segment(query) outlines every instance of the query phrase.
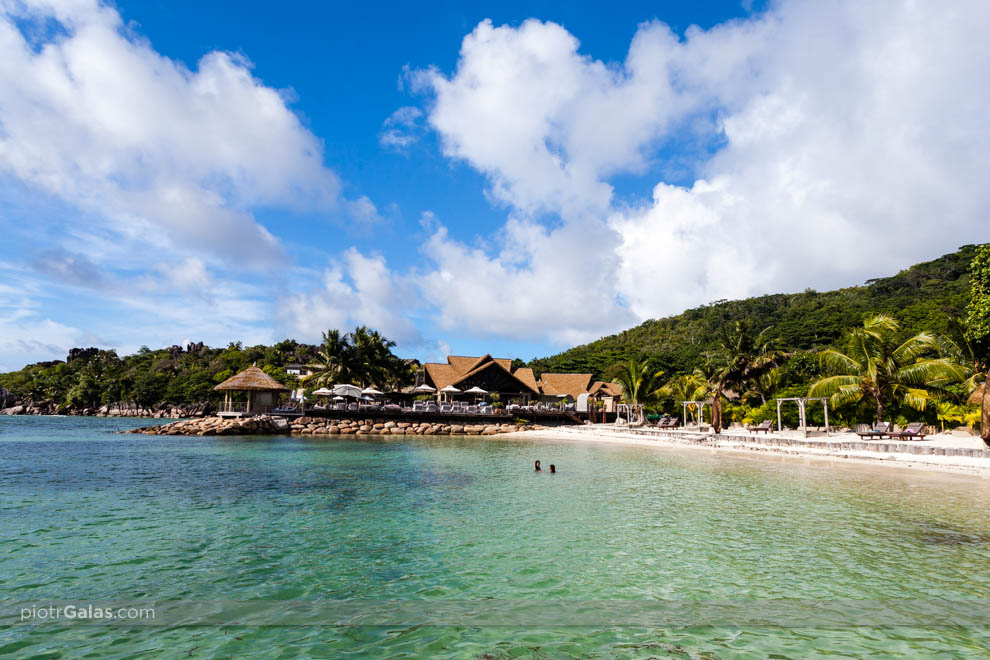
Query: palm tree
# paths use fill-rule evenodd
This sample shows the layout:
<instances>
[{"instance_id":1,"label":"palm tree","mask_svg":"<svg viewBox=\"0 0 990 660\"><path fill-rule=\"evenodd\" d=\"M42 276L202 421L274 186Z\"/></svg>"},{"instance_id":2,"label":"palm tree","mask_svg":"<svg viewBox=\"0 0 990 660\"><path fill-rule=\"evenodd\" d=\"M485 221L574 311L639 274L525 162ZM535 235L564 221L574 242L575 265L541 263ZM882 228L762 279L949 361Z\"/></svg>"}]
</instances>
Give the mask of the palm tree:
<instances>
[{"instance_id":1,"label":"palm tree","mask_svg":"<svg viewBox=\"0 0 990 660\"><path fill-rule=\"evenodd\" d=\"M649 360L642 361L631 357L628 361L619 362L613 365L607 372L609 378L620 385L622 396L628 403L635 404L654 398L658 389L657 380L661 377L663 372L654 370Z\"/></svg>"},{"instance_id":2,"label":"palm tree","mask_svg":"<svg viewBox=\"0 0 990 660\"><path fill-rule=\"evenodd\" d=\"M849 335L847 353L832 349L821 352L820 365L829 375L813 383L809 392L810 397L829 397L834 406L869 398L876 402L877 423L882 422L886 412L893 404L901 402L917 410L923 410L935 397L932 389L949 383L965 380L965 371L952 359L944 356L930 357L938 354L939 340L930 333L921 333L898 343L899 323L892 317L879 314L866 318L862 328L856 328Z\"/></svg>"},{"instance_id":3,"label":"palm tree","mask_svg":"<svg viewBox=\"0 0 990 660\"><path fill-rule=\"evenodd\" d=\"M726 391L731 389L741 392L746 386L762 377L776 367L784 355L775 350L769 337L770 327L765 328L754 336L750 324L742 321L737 321L723 328L719 341L718 348L705 354L705 361L700 372L705 378L707 393L712 399L712 427L715 433L720 433L722 426L722 401Z\"/></svg>"},{"instance_id":4,"label":"palm tree","mask_svg":"<svg viewBox=\"0 0 990 660\"><path fill-rule=\"evenodd\" d=\"M344 382L349 379L352 364L350 346L346 335L342 337L339 330L334 329L323 332L323 343L318 350L316 363L308 365L313 372L304 378L302 382L322 387L326 387L335 383Z\"/></svg>"}]
</instances>

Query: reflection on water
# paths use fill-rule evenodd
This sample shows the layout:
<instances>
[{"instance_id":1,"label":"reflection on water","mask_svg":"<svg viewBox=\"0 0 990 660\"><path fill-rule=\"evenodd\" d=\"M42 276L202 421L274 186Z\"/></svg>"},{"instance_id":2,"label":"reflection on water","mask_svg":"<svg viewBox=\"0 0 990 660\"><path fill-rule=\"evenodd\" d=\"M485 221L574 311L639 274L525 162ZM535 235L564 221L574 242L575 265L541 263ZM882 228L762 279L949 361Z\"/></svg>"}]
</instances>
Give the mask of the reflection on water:
<instances>
[{"instance_id":1,"label":"reflection on water","mask_svg":"<svg viewBox=\"0 0 990 660\"><path fill-rule=\"evenodd\" d=\"M126 420L0 418L0 566L6 599L82 598L227 599L457 599L563 600L958 599L990 599L990 526L986 514L990 484L970 477L797 461L576 443L472 438L195 438L114 435ZM88 650L101 657L129 657L141 653L167 657L236 655L333 657L348 652L364 657L707 657L804 657L821 653L978 656L987 650L987 631L967 628L798 630L735 628L513 628L416 625L400 627L210 629L206 628L142 629L125 633L94 628L11 627L0 631L0 654L28 655L56 650L69 656ZM559 466L557 475L531 472L534 459Z\"/></svg>"}]
</instances>

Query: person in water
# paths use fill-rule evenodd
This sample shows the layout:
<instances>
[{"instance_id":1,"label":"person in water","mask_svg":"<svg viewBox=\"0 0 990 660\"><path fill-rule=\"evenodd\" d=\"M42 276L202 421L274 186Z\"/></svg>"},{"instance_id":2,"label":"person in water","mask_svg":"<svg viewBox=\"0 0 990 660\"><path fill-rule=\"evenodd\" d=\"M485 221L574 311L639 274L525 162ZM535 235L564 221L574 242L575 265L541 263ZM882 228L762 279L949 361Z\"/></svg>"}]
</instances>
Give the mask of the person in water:
<instances>
[{"instance_id":1,"label":"person in water","mask_svg":"<svg viewBox=\"0 0 990 660\"><path fill-rule=\"evenodd\" d=\"M550 464L549 469L549 471L551 474L555 474L556 470L555 471L555 466L554 464Z\"/></svg>"},{"instance_id":2,"label":"person in water","mask_svg":"<svg viewBox=\"0 0 990 660\"><path fill-rule=\"evenodd\" d=\"M541 462L538 460L536 460L535 463L534 471L541 471Z\"/></svg>"}]
</instances>

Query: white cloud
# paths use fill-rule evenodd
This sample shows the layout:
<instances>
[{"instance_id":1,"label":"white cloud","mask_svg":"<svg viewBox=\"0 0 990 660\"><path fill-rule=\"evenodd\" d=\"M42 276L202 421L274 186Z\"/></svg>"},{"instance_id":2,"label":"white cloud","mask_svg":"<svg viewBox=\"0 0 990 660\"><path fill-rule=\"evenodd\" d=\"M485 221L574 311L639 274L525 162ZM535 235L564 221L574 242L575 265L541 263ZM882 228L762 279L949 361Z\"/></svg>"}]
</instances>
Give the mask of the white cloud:
<instances>
[{"instance_id":1,"label":"white cloud","mask_svg":"<svg viewBox=\"0 0 990 660\"><path fill-rule=\"evenodd\" d=\"M322 286L314 290L284 297L279 302L280 320L287 333L305 341L318 341L322 332L330 328L346 329L356 325L368 325L400 344L419 344L421 339L408 314L417 306L416 294L408 280L392 272L382 256L366 256L355 248L351 248L322 273Z\"/></svg>"},{"instance_id":2,"label":"white cloud","mask_svg":"<svg viewBox=\"0 0 990 660\"><path fill-rule=\"evenodd\" d=\"M305 128L287 105L287 96L253 78L250 63L240 55L221 52L206 53L194 71L155 52L149 43L123 25L117 11L93 0L73 2L11 2L0 6L0 171L89 212L123 238L195 252L207 252L240 266L270 263L283 257L277 240L251 216L250 208L260 205L325 208L336 205L339 186L337 176L323 165L323 143Z\"/></svg>"},{"instance_id":3,"label":"white cloud","mask_svg":"<svg viewBox=\"0 0 990 660\"><path fill-rule=\"evenodd\" d=\"M405 106L396 110L384 121L382 130L379 134L379 142L383 147L399 151L403 151L417 141L419 137L419 120L423 113L419 108L412 106Z\"/></svg>"},{"instance_id":4,"label":"white cloud","mask_svg":"<svg viewBox=\"0 0 990 660\"><path fill-rule=\"evenodd\" d=\"M975 1L948 6L907 2L849 2L824 4L784 0L763 14L703 30L692 28L679 40L661 23L642 24L623 63L604 63L579 53L577 40L558 25L530 20L517 27L495 27L486 20L464 39L456 71L449 76L433 69L413 74L418 86L433 93L426 120L442 137L445 153L487 174L492 198L511 207L510 218L495 238L470 248L437 231L425 246L437 268L420 276L425 298L438 308L445 325L517 336L525 329L559 328L559 337L593 338L602 328L619 329L630 321L672 313L720 298L846 285L988 238L989 191L983 181L990 166L990 89L983 82L990 63L990 5ZM662 146L678 140L721 146L693 163L697 181L686 188L658 181L649 203L615 201L610 179L618 173L664 170ZM538 220L543 213L556 214L562 221L547 227Z\"/></svg>"}]
</instances>

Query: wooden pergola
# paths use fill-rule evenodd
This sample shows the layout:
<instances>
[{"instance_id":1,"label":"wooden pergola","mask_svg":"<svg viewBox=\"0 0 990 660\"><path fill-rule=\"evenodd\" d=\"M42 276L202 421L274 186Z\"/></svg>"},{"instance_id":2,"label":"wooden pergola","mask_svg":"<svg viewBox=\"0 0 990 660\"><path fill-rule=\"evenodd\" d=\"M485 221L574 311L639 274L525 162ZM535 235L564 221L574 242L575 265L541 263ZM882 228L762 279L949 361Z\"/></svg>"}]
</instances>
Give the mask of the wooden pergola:
<instances>
[{"instance_id":1,"label":"wooden pergola","mask_svg":"<svg viewBox=\"0 0 990 660\"><path fill-rule=\"evenodd\" d=\"M712 407L714 400L712 399L705 399L707 400L682 401L683 413L683 427L687 429L687 409L689 405L694 405L698 406L698 414L697 418L698 424L698 428L700 431L703 418L703 409L706 404Z\"/></svg>"},{"instance_id":2,"label":"wooden pergola","mask_svg":"<svg viewBox=\"0 0 990 660\"><path fill-rule=\"evenodd\" d=\"M777 415L778 421L777 430L782 432L781 404L785 402L794 402L798 404L800 425L799 430L803 431L804 436L807 437L807 430L806 407L807 403L818 401L822 402L824 407L824 420L826 437L829 437L828 408L828 399L823 397L794 397L790 398L782 398L776 399L777 407Z\"/></svg>"}]
</instances>

